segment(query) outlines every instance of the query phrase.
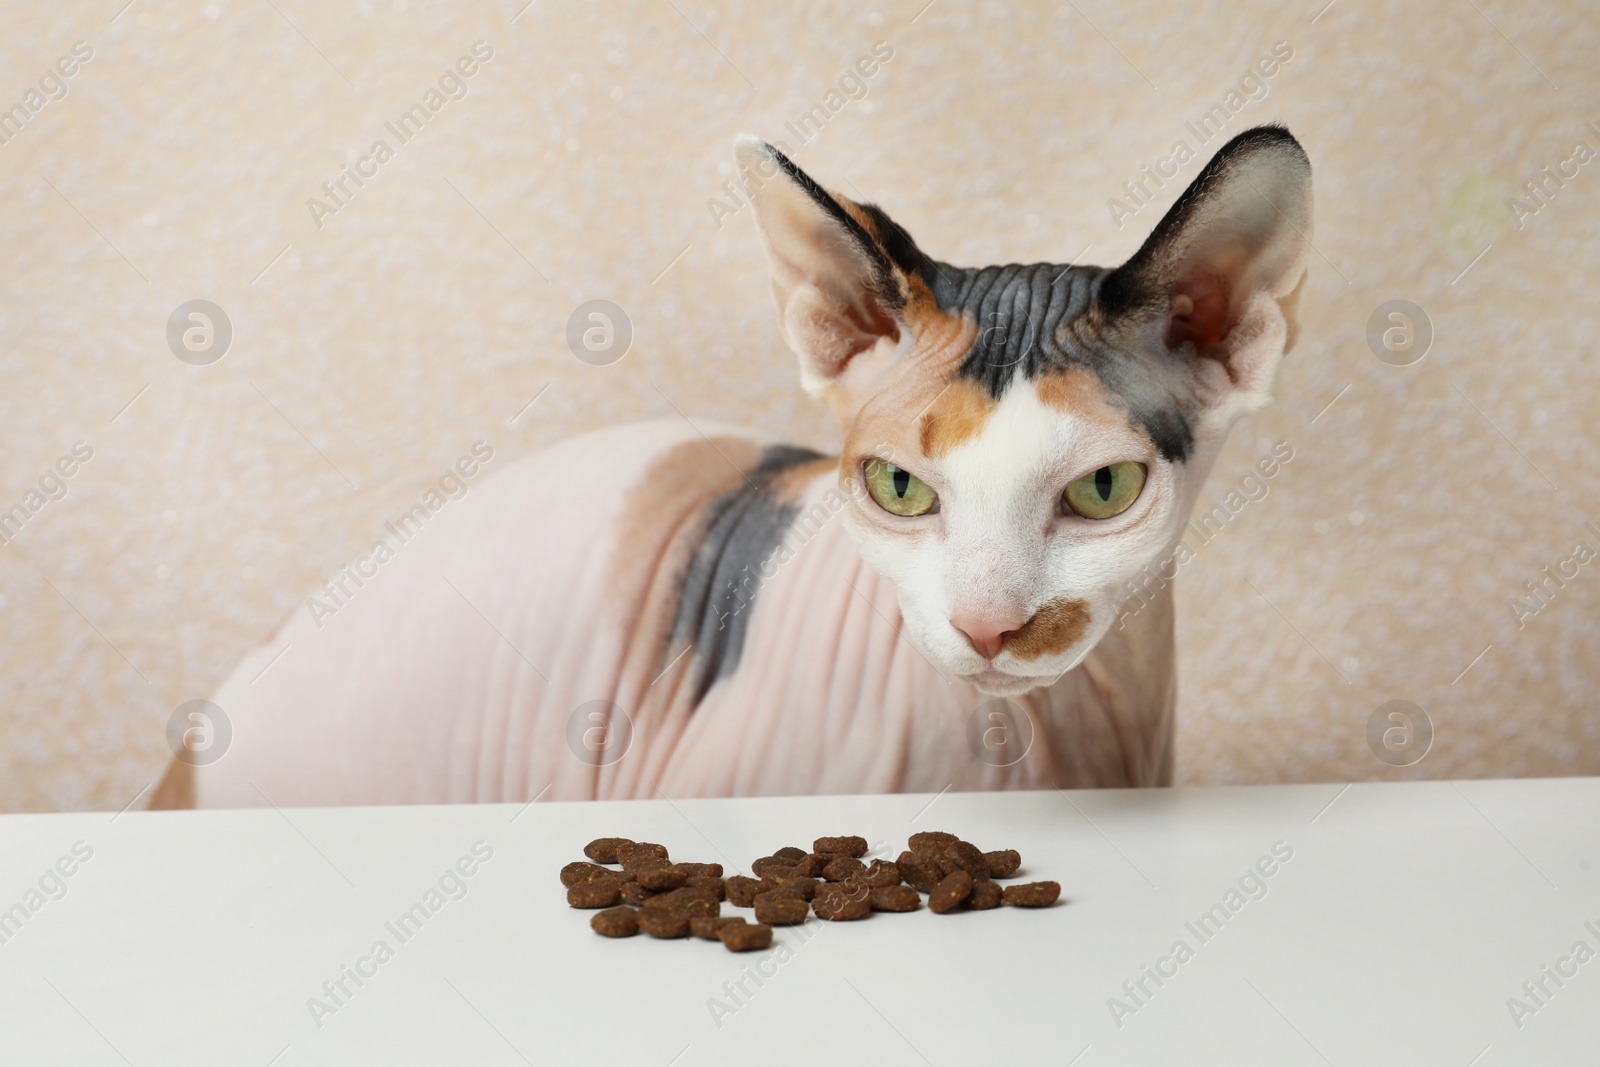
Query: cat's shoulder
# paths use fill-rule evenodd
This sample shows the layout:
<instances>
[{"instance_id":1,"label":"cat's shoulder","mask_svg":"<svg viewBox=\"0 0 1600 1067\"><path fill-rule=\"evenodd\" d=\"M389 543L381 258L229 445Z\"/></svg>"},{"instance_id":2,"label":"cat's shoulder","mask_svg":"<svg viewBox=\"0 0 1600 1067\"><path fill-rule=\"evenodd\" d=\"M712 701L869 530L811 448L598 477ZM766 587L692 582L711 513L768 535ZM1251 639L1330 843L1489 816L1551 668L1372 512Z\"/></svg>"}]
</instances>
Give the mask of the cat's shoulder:
<instances>
[{"instance_id":1,"label":"cat's shoulder","mask_svg":"<svg viewBox=\"0 0 1600 1067\"><path fill-rule=\"evenodd\" d=\"M638 463L678 450L685 442L716 443L732 443L736 446L765 448L784 443L781 437L752 427L707 420L671 416L598 427L551 443L529 455L518 463L535 463L566 459L576 455L598 459L616 457Z\"/></svg>"},{"instance_id":2,"label":"cat's shoulder","mask_svg":"<svg viewBox=\"0 0 1600 1067\"><path fill-rule=\"evenodd\" d=\"M607 484L615 487L654 484L663 489L676 482L680 488L717 485L731 477L737 480L779 456L813 457L817 454L787 441L783 436L748 426L673 416L595 428L551 443L508 464L491 483L496 492L517 492L517 486L532 482L579 483L595 488Z\"/></svg>"}]
</instances>

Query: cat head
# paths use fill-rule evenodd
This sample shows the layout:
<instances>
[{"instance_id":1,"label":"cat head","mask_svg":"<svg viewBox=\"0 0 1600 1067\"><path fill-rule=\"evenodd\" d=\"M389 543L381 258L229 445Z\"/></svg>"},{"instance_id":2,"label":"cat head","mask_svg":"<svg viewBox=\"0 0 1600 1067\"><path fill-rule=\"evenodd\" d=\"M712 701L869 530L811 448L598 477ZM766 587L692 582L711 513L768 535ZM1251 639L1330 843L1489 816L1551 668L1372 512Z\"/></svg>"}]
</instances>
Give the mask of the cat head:
<instances>
[{"instance_id":1,"label":"cat head","mask_svg":"<svg viewBox=\"0 0 1600 1067\"><path fill-rule=\"evenodd\" d=\"M1124 584L1175 548L1201 485L1233 421L1268 402L1276 366L1293 341L1311 234L1311 170L1303 150L1286 129L1262 126L1240 134L1217 153L1129 260L1116 269L1048 263L965 269L934 261L880 208L827 192L772 146L749 136L737 141L737 160L752 201L785 337L799 358L803 387L832 407L844 436L840 472L850 532L867 563L896 586L908 637L940 670L996 695L1013 695L1050 682L1079 663L1113 624Z\"/></svg>"}]
</instances>

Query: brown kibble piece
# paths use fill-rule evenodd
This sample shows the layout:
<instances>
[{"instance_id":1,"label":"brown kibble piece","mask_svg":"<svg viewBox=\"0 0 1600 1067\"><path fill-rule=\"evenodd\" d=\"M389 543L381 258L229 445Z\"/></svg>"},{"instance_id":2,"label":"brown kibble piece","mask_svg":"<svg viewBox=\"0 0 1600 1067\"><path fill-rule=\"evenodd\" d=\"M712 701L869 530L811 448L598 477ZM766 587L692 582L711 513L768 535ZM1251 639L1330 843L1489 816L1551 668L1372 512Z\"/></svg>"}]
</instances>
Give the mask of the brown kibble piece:
<instances>
[{"instance_id":1,"label":"brown kibble piece","mask_svg":"<svg viewBox=\"0 0 1600 1067\"><path fill-rule=\"evenodd\" d=\"M640 902L640 906L655 909L663 908L674 909L681 909L684 903L684 899L688 894L685 886L678 889L660 892L651 892Z\"/></svg>"},{"instance_id":2,"label":"brown kibble piece","mask_svg":"<svg viewBox=\"0 0 1600 1067\"><path fill-rule=\"evenodd\" d=\"M1001 850L982 853L988 867L988 871L991 878L1006 878L1015 875L1021 864L1020 854L1015 850Z\"/></svg>"},{"instance_id":3,"label":"brown kibble piece","mask_svg":"<svg viewBox=\"0 0 1600 1067\"><path fill-rule=\"evenodd\" d=\"M754 913L757 921L771 925L794 925L804 922L810 910L808 902L796 894L779 891L761 893L754 900Z\"/></svg>"},{"instance_id":4,"label":"brown kibble piece","mask_svg":"<svg viewBox=\"0 0 1600 1067\"><path fill-rule=\"evenodd\" d=\"M578 883L568 888L567 898L569 905L575 908L607 908L619 903L620 893L618 884L610 879L593 879L588 881Z\"/></svg>"},{"instance_id":5,"label":"brown kibble piece","mask_svg":"<svg viewBox=\"0 0 1600 1067\"><path fill-rule=\"evenodd\" d=\"M934 853L941 852L943 848L960 840L956 835L944 832L928 831L911 835L908 842L908 849L913 852Z\"/></svg>"},{"instance_id":6,"label":"brown kibble piece","mask_svg":"<svg viewBox=\"0 0 1600 1067\"><path fill-rule=\"evenodd\" d=\"M618 846L617 853L619 863L625 868L630 868L655 861L662 863L670 862L668 851L664 845L645 842L629 842Z\"/></svg>"},{"instance_id":7,"label":"brown kibble piece","mask_svg":"<svg viewBox=\"0 0 1600 1067\"><path fill-rule=\"evenodd\" d=\"M837 853L853 858L859 858L866 854L869 846L866 840L859 836L845 836L841 837L822 837L815 840L813 846L813 853Z\"/></svg>"},{"instance_id":8,"label":"brown kibble piece","mask_svg":"<svg viewBox=\"0 0 1600 1067\"><path fill-rule=\"evenodd\" d=\"M901 878L907 884L924 893L931 893L943 877L942 873L933 863L929 857L923 854L908 851L903 853L895 863Z\"/></svg>"},{"instance_id":9,"label":"brown kibble piece","mask_svg":"<svg viewBox=\"0 0 1600 1067\"><path fill-rule=\"evenodd\" d=\"M791 846L787 846L776 850L772 854L774 858L778 858L791 863L797 863L806 857L807 852L799 848Z\"/></svg>"},{"instance_id":10,"label":"brown kibble piece","mask_svg":"<svg viewBox=\"0 0 1600 1067\"><path fill-rule=\"evenodd\" d=\"M655 893L636 882L629 882L620 885L620 899L627 903L639 905L651 898Z\"/></svg>"},{"instance_id":11,"label":"brown kibble piece","mask_svg":"<svg viewBox=\"0 0 1600 1067\"><path fill-rule=\"evenodd\" d=\"M721 902L705 897L686 900L682 906L683 910L691 917L720 916Z\"/></svg>"},{"instance_id":12,"label":"brown kibble piece","mask_svg":"<svg viewBox=\"0 0 1600 1067\"><path fill-rule=\"evenodd\" d=\"M971 875L963 870L957 870L942 880L930 895L928 905L931 910L940 914L947 913L963 902L972 893L974 881Z\"/></svg>"},{"instance_id":13,"label":"brown kibble piece","mask_svg":"<svg viewBox=\"0 0 1600 1067\"><path fill-rule=\"evenodd\" d=\"M759 858L751 863L752 873L759 877L775 877L781 874L793 875L795 871L795 864L786 860L771 856Z\"/></svg>"},{"instance_id":14,"label":"brown kibble piece","mask_svg":"<svg viewBox=\"0 0 1600 1067\"><path fill-rule=\"evenodd\" d=\"M693 936L708 940L719 940L717 932L722 925L733 923L743 923L744 919L737 917L705 916L698 916L690 919L690 932Z\"/></svg>"},{"instance_id":15,"label":"brown kibble piece","mask_svg":"<svg viewBox=\"0 0 1600 1067\"><path fill-rule=\"evenodd\" d=\"M1003 889L1003 903L1025 907L1044 907L1055 903L1060 894L1060 884L1054 881L1039 881L1008 886Z\"/></svg>"},{"instance_id":16,"label":"brown kibble piece","mask_svg":"<svg viewBox=\"0 0 1600 1067\"><path fill-rule=\"evenodd\" d=\"M561 869L560 876L563 886L569 888L577 884L602 876L613 878L619 873L587 861L576 861L566 865Z\"/></svg>"},{"instance_id":17,"label":"brown kibble piece","mask_svg":"<svg viewBox=\"0 0 1600 1067\"><path fill-rule=\"evenodd\" d=\"M974 910L986 910L999 907L1003 898L1003 890L1001 886L986 878L982 880L974 880L971 892L966 901L966 906Z\"/></svg>"},{"instance_id":18,"label":"brown kibble piece","mask_svg":"<svg viewBox=\"0 0 1600 1067\"><path fill-rule=\"evenodd\" d=\"M761 924L751 924L739 920L722 925L717 931L717 936L730 951L739 952L763 949L771 944L773 931L771 925Z\"/></svg>"},{"instance_id":19,"label":"brown kibble piece","mask_svg":"<svg viewBox=\"0 0 1600 1067\"><path fill-rule=\"evenodd\" d=\"M641 909L637 912L638 928L653 937L663 939L673 939L687 936L691 917L687 912L677 909L664 908L660 909Z\"/></svg>"},{"instance_id":20,"label":"brown kibble piece","mask_svg":"<svg viewBox=\"0 0 1600 1067\"><path fill-rule=\"evenodd\" d=\"M864 918L870 911L870 890L858 883L853 882L828 883L818 888L812 903L812 909L819 918L834 921L843 921Z\"/></svg>"},{"instance_id":21,"label":"brown kibble piece","mask_svg":"<svg viewBox=\"0 0 1600 1067\"><path fill-rule=\"evenodd\" d=\"M687 886L652 896L643 903L642 910L654 911L661 910L672 910L685 912L691 916L720 914L720 903L708 892Z\"/></svg>"},{"instance_id":22,"label":"brown kibble piece","mask_svg":"<svg viewBox=\"0 0 1600 1067\"><path fill-rule=\"evenodd\" d=\"M917 910L921 905L921 898L917 890L907 885L895 884L871 889L869 895L869 905L873 911L904 912Z\"/></svg>"},{"instance_id":23,"label":"brown kibble piece","mask_svg":"<svg viewBox=\"0 0 1600 1067\"><path fill-rule=\"evenodd\" d=\"M680 888L687 883L687 877L682 870L672 865L647 865L634 868L637 882L645 888L657 892Z\"/></svg>"},{"instance_id":24,"label":"brown kibble piece","mask_svg":"<svg viewBox=\"0 0 1600 1067\"><path fill-rule=\"evenodd\" d=\"M725 880L725 898L731 904L741 907L749 907L753 905L754 897L761 889L761 881L742 875L735 875Z\"/></svg>"},{"instance_id":25,"label":"brown kibble piece","mask_svg":"<svg viewBox=\"0 0 1600 1067\"><path fill-rule=\"evenodd\" d=\"M865 872L867 867L856 858L841 856L829 862L821 872L824 879L830 882L842 882Z\"/></svg>"},{"instance_id":26,"label":"brown kibble piece","mask_svg":"<svg viewBox=\"0 0 1600 1067\"><path fill-rule=\"evenodd\" d=\"M634 936L640 930L635 910L624 906L616 906L597 912L590 920L591 929L603 936L617 938Z\"/></svg>"},{"instance_id":27,"label":"brown kibble piece","mask_svg":"<svg viewBox=\"0 0 1600 1067\"><path fill-rule=\"evenodd\" d=\"M720 877L704 876L691 876L686 883L686 887L701 890L715 897L719 901L726 899L725 880Z\"/></svg>"},{"instance_id":28,"label":"brown kibble piece","mask_svg":"<svg viewBox=\"0 0 1600 1067\"><path fill-rule=\"evenodd\" d=\"M676 863L675 866L683 870L691 880L697 877L721 878L724 872L721 863Z\"/></svg>"},{"instance_id":29,"label":"brown kibble piece","mask_svg":"<svg viewBox=\"0 0 1600 1067\"><path fill-rule=\"evenodd\" d=\"M976 880L986 880L990 877L988 863L983 853L973 845L964 841L957 841L945 847L942 857L945 862L941 865L947 875L958 869L965 871Z\"/></svg>"},{"instance_id":30,"label":"brown kibble piece","mask_svg":"<svg viewBox=\"0 0 1600 1067\"><path fill-rule=\"evenodd\" d=\"M877 859L870 865L860 879L871 888L881 888L899 884L902 879L897 865L888 861Z\"/></svg>"},{"instance_id":31,"label":"brown kibble piece","mask_svg":"<svg viewBox=\"0 0 1600 1067\"><path fill-rule=\"evenodd\" d=\"M588 858L596 863L603 864L619 864L618 849L623 845L630 845L635 844L630 839L620 838L598 838L586 845L583 851Z\"/></svg>"},{"instance_id":32,"label":"brown kibble piece","mask_svg":"<svg viewBox=\"0 0 1600 1067\"><path fill-rule=\"evenodd\" d=\"M820 877L824 868L832 859L837 858L834 854L824 854L812 853L805 856L795 864L795 873L800 876L815 877Z\"/></svg>"},{"instance_id":33,"label":"brown kibble piece","mask_svg":"<svg viewBox=\"0 0 1600 1067\"><path fill-rule=\"evenodd\" d=\"M796 895L807 901L812 899L818 886L823 884L814 878L794 876L779 878L772 884L771 889ZM769 881L763 880L762 885L767 886Z\"/></svg>"}]
</instances>

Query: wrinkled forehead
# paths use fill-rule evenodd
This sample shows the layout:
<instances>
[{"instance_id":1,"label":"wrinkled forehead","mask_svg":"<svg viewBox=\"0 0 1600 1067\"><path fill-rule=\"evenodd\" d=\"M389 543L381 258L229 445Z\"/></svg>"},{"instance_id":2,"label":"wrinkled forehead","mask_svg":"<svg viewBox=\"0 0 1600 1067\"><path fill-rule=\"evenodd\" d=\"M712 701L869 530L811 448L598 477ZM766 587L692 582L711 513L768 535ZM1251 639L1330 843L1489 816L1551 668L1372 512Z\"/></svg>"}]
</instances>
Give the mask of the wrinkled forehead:
<instances>
[{"instance_id":1,"label":"wrinkled forehead","mask_svg":"<svg viewBox=\"0 0 1600 1067\"><path fill-rule=\"evenodd\" d=\"M1134 351L1103 322L1093 300L1106 270L1044 263L972 269L925 261L912 286L915 295L904 311L917 346L911 360L860 413L864 420L877 422L880 440L886 419L910 420L920 453L933 459L987 425L996 409L1007 408L1006 422L1022 418L1037 435L1049 421L1039 407L1057 415L1051 436L1121 435L1129 445L1136 439L1169 461L1183 461L1193 448L1192 383L1181 360L1164 354ZM1017 443L1017 433L1004 426L994 436Z\"/></svg>"}]
</instances>

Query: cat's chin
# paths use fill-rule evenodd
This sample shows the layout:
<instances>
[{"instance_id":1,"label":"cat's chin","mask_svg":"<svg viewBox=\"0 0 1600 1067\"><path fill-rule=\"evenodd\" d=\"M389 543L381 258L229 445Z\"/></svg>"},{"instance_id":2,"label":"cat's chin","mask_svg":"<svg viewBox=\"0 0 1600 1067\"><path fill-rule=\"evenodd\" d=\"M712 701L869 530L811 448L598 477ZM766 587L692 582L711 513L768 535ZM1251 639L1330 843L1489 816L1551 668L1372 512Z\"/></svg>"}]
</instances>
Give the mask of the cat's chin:
<instances>
[{"instance_id":1,"label":"cat's chin","mask_svg":"<svg viewBox=\"0 0 1600 1067\"><path fill-rule=\"evenodd\" d=\"M1029 676L1017 675L993 669L961 676L964 680L986 694L994 696L1019 696L1035 688L1048 685L1052 680L1050 676Z\"/></svg>"}]
</instances>

